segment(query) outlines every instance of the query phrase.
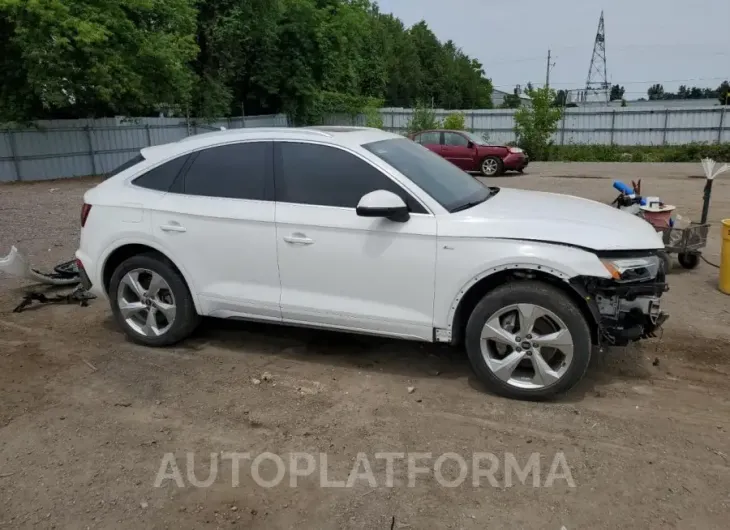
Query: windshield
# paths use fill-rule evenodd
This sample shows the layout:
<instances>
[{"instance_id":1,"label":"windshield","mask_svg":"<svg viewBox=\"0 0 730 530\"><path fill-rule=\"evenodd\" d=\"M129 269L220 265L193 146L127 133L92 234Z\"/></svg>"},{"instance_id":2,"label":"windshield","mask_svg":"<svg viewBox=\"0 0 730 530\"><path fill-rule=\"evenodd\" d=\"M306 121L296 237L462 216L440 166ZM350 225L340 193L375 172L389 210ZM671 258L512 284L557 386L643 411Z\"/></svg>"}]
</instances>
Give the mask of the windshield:
<instances>
[{"instance_id":1,"label":"windshield","mask_svg":"<svg viewBox=\"0 0 730 530\"><path fill-rule=\"evenodd\" d=\"M450 212L458 211L486 200L493 193L490 189L484 186L477 180L448 161L424 147L406 138L383 140L366 144L362 146L383 160L403 174Z\"/></svg>"},{"instance_id":2,"label":"windshield","mask_svg":"<svg viewBox=\"0 0 730 530\"><path fill-rule=\"evenodd\" d=\"M471 141L476 144L483 145L487 143L487 141L480 135L466 131L461 131L461 133L465 135Z\"/></svg>"}]
</instances>

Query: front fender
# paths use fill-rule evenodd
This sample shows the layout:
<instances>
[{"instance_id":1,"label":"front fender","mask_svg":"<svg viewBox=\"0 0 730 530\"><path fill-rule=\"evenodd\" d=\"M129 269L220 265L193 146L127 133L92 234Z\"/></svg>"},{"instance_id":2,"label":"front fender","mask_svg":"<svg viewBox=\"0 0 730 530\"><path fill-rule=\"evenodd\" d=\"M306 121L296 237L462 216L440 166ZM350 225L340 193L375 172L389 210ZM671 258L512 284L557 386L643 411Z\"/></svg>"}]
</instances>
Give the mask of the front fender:
<instances>
[{"instance_id":1,"label":"front fender","mask_svg":"<svg viewBox=\"0 0 730 530\"><path fill-rule=\"evenodd\" d=\"M594 253L574 247L519 240L487 240L481 238L475 239L439 242L438 249L435 303L434 310L434 327L446 329L450 327L459 302L466 292L476 283L488 276L509 269L523 269L540 271L567 282L572 278L579 276L610 278L610 275Z\"/></svg>"}]
</instances>

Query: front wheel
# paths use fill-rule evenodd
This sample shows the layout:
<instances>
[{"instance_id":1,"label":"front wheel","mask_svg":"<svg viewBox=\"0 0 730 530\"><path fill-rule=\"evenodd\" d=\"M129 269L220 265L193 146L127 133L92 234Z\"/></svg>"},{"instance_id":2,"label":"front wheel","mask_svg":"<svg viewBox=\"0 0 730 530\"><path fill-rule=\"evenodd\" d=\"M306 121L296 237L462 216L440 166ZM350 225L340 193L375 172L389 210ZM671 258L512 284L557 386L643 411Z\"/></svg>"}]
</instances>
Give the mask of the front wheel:
<instances>
[{"instance_id":1,"label":"front wheel","mask_svg":"<svg viewBox=\"0 0 730 530\"><path fill-rule=\"evenodd\" d=\"M482 175L488 177L494 176L498 176L502 174L504 170L503 161L497 157L491 156L486 158L481 162L480 170Z\"/></svg>"},{"instance_id":2,"label":"front wheel","mask_svg":"<svg viewBox=\"0 0 730 530\"><path fill-rule=\"evenodd\" d=\"M561 290L540 281L518 281L498 288L486 295L472 312L466 327L466 349L473 368L488 390L508 398L534 400L548 399L567 391L581 380L590 362L592 344L589 326L578 305Z\"/></svg>"}]
</instances>

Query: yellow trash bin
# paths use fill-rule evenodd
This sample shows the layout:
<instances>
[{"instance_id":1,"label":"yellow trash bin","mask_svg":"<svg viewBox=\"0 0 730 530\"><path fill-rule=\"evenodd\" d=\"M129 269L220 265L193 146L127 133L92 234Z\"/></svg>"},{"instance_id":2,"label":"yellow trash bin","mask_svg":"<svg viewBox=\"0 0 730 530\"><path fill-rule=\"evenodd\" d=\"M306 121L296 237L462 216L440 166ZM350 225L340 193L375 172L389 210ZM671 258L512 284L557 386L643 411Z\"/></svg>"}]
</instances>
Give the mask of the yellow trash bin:
<instances>
[{"instance_id":1,"label":"yellow trash bin","mask_svg":"<svg viewBox=\"0 0 730 530\"><path fill-rule=\"evenodd\" d=\"M725 219L721 221L722 225L722 236L721 259L720 263L719 286L720 291L726 294L730 294L730 219Z\"/></svg>"}]
</instances>

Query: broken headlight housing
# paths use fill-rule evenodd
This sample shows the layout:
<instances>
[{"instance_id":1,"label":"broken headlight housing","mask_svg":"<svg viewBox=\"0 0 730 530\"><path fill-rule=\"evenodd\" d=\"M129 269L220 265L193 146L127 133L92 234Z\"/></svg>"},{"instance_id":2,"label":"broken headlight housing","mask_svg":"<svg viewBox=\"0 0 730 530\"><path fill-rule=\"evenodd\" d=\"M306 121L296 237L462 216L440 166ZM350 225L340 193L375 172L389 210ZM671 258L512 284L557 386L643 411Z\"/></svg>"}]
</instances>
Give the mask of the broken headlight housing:
<instances>
[{"instance_id":1,"label":"broken headlight housing","mask_svg":"<svg viewBox=\"0 0 730 530\"><path fill-rule=\"evenodd\" d=\"M660 264L660 260L658 256L644 256L642 257L620 258L606 258L600 259L603 265L615 281L619 283L630 283L654 280L658 275Z\"/></svg>"}]
</instances>

